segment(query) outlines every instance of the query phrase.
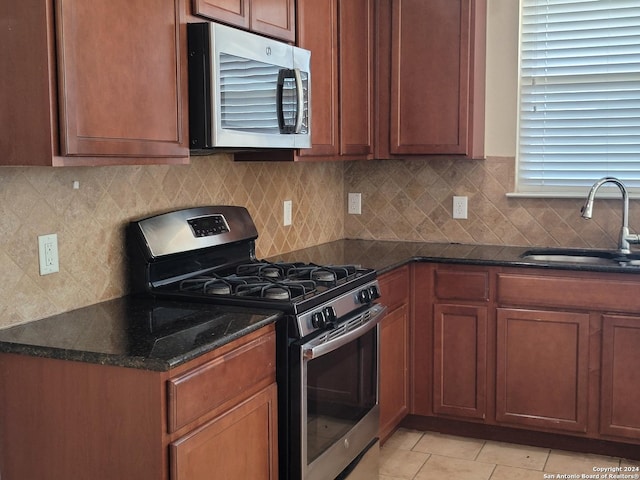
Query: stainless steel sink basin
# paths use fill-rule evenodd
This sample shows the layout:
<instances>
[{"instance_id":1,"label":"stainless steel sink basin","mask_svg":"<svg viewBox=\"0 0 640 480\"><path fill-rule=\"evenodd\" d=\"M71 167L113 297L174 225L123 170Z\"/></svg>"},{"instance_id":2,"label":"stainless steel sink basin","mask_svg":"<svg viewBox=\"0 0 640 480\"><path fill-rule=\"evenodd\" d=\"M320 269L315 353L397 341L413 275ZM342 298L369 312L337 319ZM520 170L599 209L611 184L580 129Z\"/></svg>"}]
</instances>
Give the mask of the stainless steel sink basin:
<instances>
[{"instance_id":1,"label":"stainless steel sink basin","mask_svg":"<svg viewBox=\"0 0 640 480\"><path fill-rule=\"evenodd\" d=\"M640 254L622 254L616 251L579 249L561 249L550 248L546 249L535 249L526 251L521 255L521 259L525 261L544 263L559 263L589 265L612 266L640 266Z\"/></svg>"}]
</instances>

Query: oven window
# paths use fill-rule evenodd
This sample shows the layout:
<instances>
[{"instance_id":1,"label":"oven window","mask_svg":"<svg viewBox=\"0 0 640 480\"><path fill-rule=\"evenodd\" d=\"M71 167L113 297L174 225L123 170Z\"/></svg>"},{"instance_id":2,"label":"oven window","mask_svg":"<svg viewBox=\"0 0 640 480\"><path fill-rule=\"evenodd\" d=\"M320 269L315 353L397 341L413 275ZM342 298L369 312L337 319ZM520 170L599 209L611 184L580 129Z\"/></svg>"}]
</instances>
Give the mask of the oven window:
<instances>
[{"instance_id":1,"label":"oven window","mask_svg":"<svg viewBox=\"0 0 640 480\"><path fill-rule=\"evenodd\" d=\"M377 364L377 329L375 328L358 339L327 354L307 362L307 464L310 464L359 422L377 403L377 385L378 379Z\"/></svg>"}]
</instances>

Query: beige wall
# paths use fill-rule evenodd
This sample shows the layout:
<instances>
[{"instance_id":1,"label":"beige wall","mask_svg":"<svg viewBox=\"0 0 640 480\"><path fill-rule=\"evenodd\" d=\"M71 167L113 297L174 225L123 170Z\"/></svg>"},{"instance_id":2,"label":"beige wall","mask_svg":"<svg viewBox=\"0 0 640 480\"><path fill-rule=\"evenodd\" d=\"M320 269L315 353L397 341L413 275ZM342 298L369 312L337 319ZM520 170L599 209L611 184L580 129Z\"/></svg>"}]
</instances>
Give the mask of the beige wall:
<instances>
[{"instance_id":1,"label":"beige wall","mask_svg":"<svg viewBox=\"0 0 640 480\"><path fill-rule=\"evenodd\" d=\"M502 157L514 157L516 153L517 101L518 41L519 0L488 0L487 37L486 110L486 122L485 147L487 155Z\"/></svg>"}]
</instances>

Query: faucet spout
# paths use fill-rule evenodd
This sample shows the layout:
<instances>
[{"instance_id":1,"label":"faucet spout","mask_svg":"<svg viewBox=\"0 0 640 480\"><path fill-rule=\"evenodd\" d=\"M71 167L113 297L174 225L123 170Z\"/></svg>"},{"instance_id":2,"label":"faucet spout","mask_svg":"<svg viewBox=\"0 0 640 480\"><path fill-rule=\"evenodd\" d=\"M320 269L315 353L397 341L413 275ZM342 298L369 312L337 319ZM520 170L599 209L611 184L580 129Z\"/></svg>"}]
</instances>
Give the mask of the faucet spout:
<instances>
[{"instance_id":1,"label":"faucet spout","mask_svg":"<svg viewBox=\"0 0 640 480\"><path fill-rule=\"evenodd\" d=\"M623 182L614 177L604 177L593 184L588 194L585 202L581 210L581 216L586 219L592 219L594 198L597 192L601 186L607 183L612 183L618 186L622 194L622 225L620 233L620 237L618 247L619 252L623 254L630 254L630 243L640 243L640 236L630 234L628 226L629 208L629 198L627 189Z\"/></svg>"}]
</instances>

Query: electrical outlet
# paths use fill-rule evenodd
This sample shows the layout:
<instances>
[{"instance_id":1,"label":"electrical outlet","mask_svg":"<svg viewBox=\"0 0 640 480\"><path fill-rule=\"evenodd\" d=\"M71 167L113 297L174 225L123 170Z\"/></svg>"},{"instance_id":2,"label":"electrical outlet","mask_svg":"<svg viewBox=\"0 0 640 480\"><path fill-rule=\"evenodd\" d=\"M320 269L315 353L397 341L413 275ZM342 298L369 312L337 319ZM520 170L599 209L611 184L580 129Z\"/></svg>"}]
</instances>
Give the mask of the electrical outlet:
<instances>
[{"instance_id":1,"label":"electrical outlet","mask_svg":"<svg viewBox=\"0 0 640 480\"><path fill-rule=\"evenodd\" d=\"M283 224L284 226L288 226L292 225L292 201L290 200L285 200L284 203L283 220Z\"/></svg>"},{"instance_id":2,"label":"electrical outlet","mask_svg":"<svg viewBox=\"0 0 640 480\"><path fill-rule=\"evenodd\" d=\"M59 272L59 264L58 251L57 234L49 234L49 235L38 236L39 250L39 255L40 275L44 275Z\"/></svg>"},{"instance_id":3,"label":"electrical outlet","mask_svg":"<svg viewBox=\"0 0 640 480\"><path fill-rule=\"evenodd\" d=\"M361 198L361 193L348 193L348 214L355 214L360 215L362 207Z\"/></svg>"},{"instance_id":4,"label":"electrical outlet","mask_svg":"<svg viewBox=\"0 0 640 480\"><path fill-rule=\"evenodd\" d=\"M454 219L468 219L468 204L467 206L468 197L464 196L453 196L453 213L452 215Z\"/></svg>"}]
</instances>

